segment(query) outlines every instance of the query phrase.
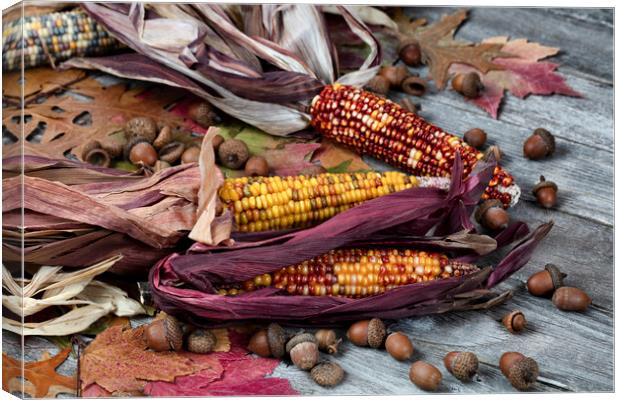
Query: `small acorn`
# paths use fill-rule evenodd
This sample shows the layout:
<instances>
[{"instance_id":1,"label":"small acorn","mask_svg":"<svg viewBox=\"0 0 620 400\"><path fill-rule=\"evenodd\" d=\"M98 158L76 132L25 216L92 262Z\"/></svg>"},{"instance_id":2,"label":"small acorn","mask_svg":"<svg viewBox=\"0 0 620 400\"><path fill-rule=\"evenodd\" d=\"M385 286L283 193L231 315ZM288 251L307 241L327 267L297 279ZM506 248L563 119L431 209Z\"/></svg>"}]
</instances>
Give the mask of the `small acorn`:
<instances>
[{"instance_id":1,"label":"small acorn","mask_svg":"<svg viewBox=\"0 0 620 400\"><path fill-rule=\"evenodd\" d=\"M249 157L249 150L245 142L237 139L227 139L218 147L218 153L219 159L223 166L232 169L241 169L245 164Z\"/></svg>"},{"instance_id":2,"label":"small acorn","mask_svg":"<svg viewBox=\"0 0 620 400\"><path fill-rule=\"evenodd\" d=\"M377 75L370 80L366 85L366 88L370 91L384 96L388 94L390 87L390 82L385 76L381 75Z\"/></svg>"},{"instance_id":3,"label":"small acorn","mask_svg":"<svg viewBox=\"0 0 620 400\"><path fill-rule=\"evenodd\" d=\"M413 355L414 351L413 345L410 340L406 335L401 332L394 332L387 336L385 343L385 347L387 351L391 356L397 360L402 361L408 360Z\"/></svg>"},{"instance_id":4,"label":"small acorn","mask_svg":"<svg viewBox=\"0 0 620 400\"><path fill-rule=\"evenodd\" d=\"M258 176L269 176L269 166L265 158L260 156L251 156L247 161L245 165L245 175L254 177Z\"/></svg>"},{"instance_id":5,"label":"small acorn","mask_svg":"<svg viewBox=\"0 0 620 400\"><path fill-rule=\"evenodd\" d=\"M269 347L268 337L266 329L261 329L254 334L251 338L247 347L249 351L258 355L262 357L271 357L271 351Z\"/></svg>"},{"instance_id":6,"label":"small acorn","mask_svg":"<svg viewBox=\"0 0 620 400\"><path fill-rule=\"evenodd\" d=\"M284 330L279 324L275 323L270 323L267 329L267 339L268 345L271 355L275 358L282 358L285 354L285 346L287 338L286 334Z\"/></svg>"},{"instance_id":7,"label":"small acorn","mask_svg":"<svg viewBox=\"0 0 620 400\"><path fill-rule=\"evenodd\" d=\"M479 128L473 128L464 133L464 141L471 146L477 149L481 148L485 144L487 139L487 135L485 131Z\"/></svg>"},{"instance_id":8,"label":"small acorn","mask_svg":"<svg viewBox=\"0 0 620 400\"><path fill-rule=\"evenodd\" d=\"M542 207L546 208L550 208L554 207L557 201L557 194L558 188L556 184L551 181L547 181L542 174L539 181L535 186L532 191L536 197L538 202Z\"/></svg>"},{"instance_id":9,"label":"small acorn","mask_svg":"<svg viewBox=\"0 0 620 400\"><path fill-rule=\"evenodd\" d=\"M515 310L505 315L502 319L502 323L510 333L517 333L525 329L527 325L527 321L523 313L519 310Z\"/></svg>"},{"instance_id":10,"label":"small acorn","mask_svg":"<svg viewBox=\"0 0 620 400\"><path fill-rule=\"evenodd\" d=\"M218 123L219 119L218 115L214 112L210 104L204 101L191 103L188 109L187 115L199 125L205 128L209 127Z\"/></svg>"},{"instance_id":11,"label":"small acorn","mask_svg":"<svg viewBox=\"0 0 620 400\"><path fill-rule=\"evenodd\" d=\"M564 286L557 289L554 293L552 299L553 304L559 309L563 311L573 311L582 312L587 310L588 306L592 303L592 299L580 288Z\"/></svg>"},{"instance_id":12,"label":"small acorn","mask_svg":"<svg viewBox=\"0 0 620 400\"><path fill-rule=\"evenodd\" d=\"M427 87L427 83L426 79L416 76L410 76L405 78L401 84L401 90L405 93L412 96L418 96L418 97L422 96L426 93Z\"/></svg>"},{"instance_id":13,"label":"small acorn","mask_svg":"<svg viewBox=\"0 0 620 400\"><path fill-rule=\"evenodd\" d=\"M471 352L464 352L454 351L448 353L444 358L444 365L449 372L458 379L465 382L470 381L477 372L479 367L479 361L476 355Z\"/></svg>"},{"instance_id":14,"label":"small acorn","mask_svg":"<svg viewBox=\"0 0 620 400\"><path fill-rule=\"evenodd\" d=\"M153 166L159 158L155 149L149 142L139 139L139 141L131 146L129 153L129 160L135 165L140 165Z\"/></svg>"},{"instance_id":15,"label":"small acorn","mask_svg":"<svg viewBox=\"0 0 620 400\"><path fill-rule=\"evenodd\" d=\"M200 148L196 146L191 146L187 148L186 148L182 154L181 157L181 163L184 164L198 162L200 154Z\"/></svg>"},{"instance_id":16,"label":"small acorn","mask_svg":"<svg viewBox=\"0 0 620 400\"><path fill-rule=\"evenodd\" d=\"M471 72L463 74L457 74L452 80L452 85L453 89L464 96L468 98L475 98L479 97L484 87L478 74L474 72Z\"/></svg>"},{"instance_id":17,"label":"small acorn","mask_svg":"<svg viewBox=\"0 0 620 400\"><path fill-rule=\"evenodd\" d=\"M179 160L184 152L185 146L182 142L174 141L167 144L160 148L158 155L160 160L165 161L172 164Z\"/></svg>"},{"instance_id":18,"label":"small acorn","mask_svg":"<svg viewBox=\"0 0 620 400\"><path fill-rule=\"evenodd\" d=\"M422 390L431 391L436 391L442 381L442 374L436 367L423 361L416 361L410 366L409 377L412 382Z\"/></svg>"},{"instance_id":19,"label":"small acorn","mask_svg":"<svg viewBox=\"0 0 620 400\"><path fill-rule=\"evenodd\" d=\"M532 134L524 143L523 150L524 156L533 160L537 160L552 155L555 150L555 138L550 132L542 128L537 128Z\"/></svg>"},{"instance_id":20,"label":"small acorn","mask_svg":"<svg viewBox=\"0 0 620 400\"><path fill-rule=\"evenodd\" d=\"M153 142L153 146L157 149L159 150L160 149L172 141L173 137L173 134L171 129L169 125L165 125L160 129L159 133Z\"/></svg>"},{"instance_id":21,"label":"small acorn","mask_svg":"<svg viewBox=\"0 0 620 400\"><path fill-rule=\"evenodd\" d=\"M397 66L389 65L388 66L384 66L379 70L379 75L385 77L388 81L390 83L390 87L394 89L399 89L402 83L409 74L407 67L400 65Z\"/></svg>"},{"instance_id":22,"label":"small acorn","mask_svg":"<svg viewBox=\"0 0 620 400\"><path fill-rule=\"evenodd\" d=\"M525 390L532 386L537 380L539 373L539 369L538 365L534 359L527 357L520 353L516 352L506 352L500 357L499 365L502 372L508 379L512 385L514 387L519 390Z\"/></svg>"},{"instance_id":23,"label":"small acorn","mask_svg":"<svg viewBox=\"0 0 620 400\"><path fill-rule=\"evenodd\" d=\"M172 350L177 351L181 349L183 344L183 330L177 319L169 315L164 318L157 319L147 326L144 331L147 345L152 351L165 351Z\"/></svg>"},{"instance_id":24,"label":"small acorn","mask_svg":"<svg viewBox=\"0 0 620 400\"><path fill-rule=\"evenodd\" d=\"M419 42L410 40L402 43L399 50L399 58L407 65L413 67L420 66L422 57Z\"/></svg>"},{"instance_id":25,"label":"small acorn","mask_svg":"<svg viewBox=\"0 0 620 400\"><path fill-rule=\"evenodd\" d=\"M154 141L159 131L157 125L156 121L152 118L148 117L135 117L126 122L125 131L129 141L134 138L139 138L151 143Z\"/></svg>"},{"instance_id":26,"label":"small acorn","mask_svg":"<svg viewBox=\"0 0 620 400\"><path fill-rule=\"evenodd\" d=\"M540 297L549 297L557 289L563 286L563 280L567 275L563 273L553 264L546 264L544 269L535 273L528 278L526 285L530 294Z\"/></svg>"},{"instance_id":27,"label":"small acorn","mask_svg":"<svg viewBox=\"0 0 620 400\"><path fill-rule=\"evenodd\" d=\"M212 352L215 348L217 340L215 336L211 331L202 329L197 329L190 333L187 339L187 347L190 352L203 354Z\"/></svg>"},{"instance_id":28,"label":"small acorn","mask_svg":"<svg viewBox=\"0 0 620 400\"><path fill-rule=\"evenodd\" d=\"M510 218L508 212L503 208L503 204L498 199L488 199L478 207L475 213L475 217L476 221L488 229L495 230L505 229L508 225Z\"/></svg>"},{"instance_id":29,"label":"small acorn","mask_svg":"<svg viewBox=\"0 0 620 400\"><path fill-rule=\"evenodd\" d=\"M343 380L344 376L344 370L337 363L333 362L322 362L313 367L310 373L314 381L318 384L325 387L333 387L339 384Z\"/></svg>"},{"instance_id":30,"label":"small acorn","mask_svg":"<svg viewBox=\"0 0 620 400\"><path fill-rule=\"evenodd\" d=\"M386 331L385 326L381 320L377 318L372 318L374 319L359 321L350 326L347 332L348 339L354 344L358 346L369 346L374 348L378 348L382 345L386 335Z\"/></svg>"},{"instance_id":31,"label":"small acorn","mask_svg":"<svg viewBox=\"0 0 620 400\"><path fill-rule=\"evenodd\" d=\"M105 167L109 167L111 162L111 158L108 152L102 148L94 148L84 155L84 161L97 166Z\"/></svg>"},{"instance_id":32,"label":"small acorn","mask_svg":"<svg viewBox=\"0 0 620 400\"><path fill-rule=\"evenodd\" d=\"M317 342L315 336L309 333L302 333L293 337L286 345L286 351L289 355L293 363L299 368L303 370L310 370L317 364L319 357L319 352Z\"/></svg>"},{"instance_id":33,"label":"small acorn","mask_svg":"<svg viewBox=\"0 0 620 400\"><path fill-rule=\"evenodd\" d=\"M330 329L321 329L314 333L320 350L326 352L330 354L334 354L338 352L338 346L342 341L342 339L337 337L336 332Z\"/></svg>"}]
</instances>

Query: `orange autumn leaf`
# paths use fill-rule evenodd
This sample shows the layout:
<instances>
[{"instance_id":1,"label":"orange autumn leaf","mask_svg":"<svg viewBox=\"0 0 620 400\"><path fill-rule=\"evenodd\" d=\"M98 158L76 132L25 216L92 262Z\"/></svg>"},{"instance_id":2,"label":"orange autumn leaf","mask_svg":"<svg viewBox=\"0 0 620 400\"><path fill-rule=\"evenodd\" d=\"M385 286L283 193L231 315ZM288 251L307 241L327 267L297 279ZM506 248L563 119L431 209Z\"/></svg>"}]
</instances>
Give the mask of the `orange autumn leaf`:
<instances>
[{"instance_id":1,"label":"orange autumn leaf","mask_svg":"<svg viewBox=\"0 0 620 400\"><path fill-rule=\"evenodd\" d=\"M314 153L312 160L320 162L320 165L330 172L335 173L366 171L373 169L365 163L359 154L341 145L326 139L321 140L321 147Z\"/></svg>"},{"instance_id":2,"label":"orange autumn leaf","mask_svg":"<svg viewBox=\"0 0 620 400\"><path fill-rule=\"evenodd\" d=\"M22 377L27 381L23 388L25 393L35 398L52 397L59 393L66 393L75 395L76 389L76 378L58 374L55 369L66 360L71 350L70 348L66 348L53 357L49 358L49 354L45 353L41 360L32 362L26 362L23 366L23 374L22 371L22 364L19 360L13 359L3 352L2 359L2 382L3 390L9 392L22 390L22 385L18 378Z\"/></svg>"}]
</instances>

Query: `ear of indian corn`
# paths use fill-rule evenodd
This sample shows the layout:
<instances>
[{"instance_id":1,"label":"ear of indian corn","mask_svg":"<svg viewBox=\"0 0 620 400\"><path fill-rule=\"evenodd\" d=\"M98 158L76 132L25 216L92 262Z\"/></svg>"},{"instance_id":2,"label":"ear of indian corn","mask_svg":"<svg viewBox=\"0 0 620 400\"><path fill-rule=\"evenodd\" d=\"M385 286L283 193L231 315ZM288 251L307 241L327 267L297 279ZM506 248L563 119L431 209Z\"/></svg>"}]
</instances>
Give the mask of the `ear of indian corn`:
<instances>
[{"instance_id":1,"label":"ear of indian corn","mask_svg":"<svg viewBox=\"0 0 620 400\"><path fill-rule=\"evenodd\" d=\"M224 295L235 295L265 287L273 287L286 290L288 294L323 296L327 295L353 297L357 298L380 294L397 287L410 284L465 275L479 270L475 265L452 261L444 254L406 249L337 249L299 264L282 268L272 273L260 275L239 285L230 285L220 288L218 293Z\"/></svg>"},{"instance_id":2,"label":"ear of indian corn","mask_svg":"<svg viewBox=\"0 0 620 400\"><path fill-rule=\"evenodd\" d=\"M353 148L360 153L370 155L416 175L427 176L449 176L456 152L460 152L464 165L464 176L469 175L476 162L482 158L483 154L467 144L459 138L443 131L415 114L405 110L396 103L366 91L349 86L338 84L325 86L322 92L313 99L311 106L312 124L322 135ZM517 200L520 193L511 176L498 165L488 187L483 195L483 199L493 198L498 199L506 206L513 205Z\"/></svg>"},{"instance_id":3,"label":"ear of indian corn","mask_svg":"<svg viewBox=\"0 0 620 400\"><path fill-rule=\"evenodd\" d=\"M447 189L450 180L443 178L414 177L395 170L386 172L342 173L337 174L327 173L310 176L303 175L283 177L278 176L268 177L246 177L226 179L219 191L219 198L233 213L237 230L241 232L254 232L270 230L280 230L315 225L339 213L368 200L413 187L434 187Z\"/></svg>"}]
</instances>

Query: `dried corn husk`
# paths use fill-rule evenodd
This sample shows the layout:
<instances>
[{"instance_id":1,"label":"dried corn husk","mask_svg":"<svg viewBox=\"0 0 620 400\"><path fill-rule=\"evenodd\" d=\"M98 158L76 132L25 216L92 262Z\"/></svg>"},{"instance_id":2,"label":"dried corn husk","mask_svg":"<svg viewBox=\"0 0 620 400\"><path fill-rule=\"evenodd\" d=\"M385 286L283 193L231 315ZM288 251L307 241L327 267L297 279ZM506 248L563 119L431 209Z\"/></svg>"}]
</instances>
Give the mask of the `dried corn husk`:
<instances>
[{"instance_id":1,"label":"dried corn husk","mask_svg":"<svg viewBox=\"0 0 620 400\"><path fill-rule=\"evenodd\" d=\"M3 316L3 329L25 336L32 335L68 335L83 331L100 318L110 313L127 317L145 313L140 303L128 297L125 292L114 286L92 279L96 276L108 270L123 257L118 255L86 268L72 272L61 272L62 267L41 266L31 279L14 279L3 265L3 287L9 294L2 294L2 305L17 315L28 317L52 306L68 306L73 309L58 317L41 322L21 322Z\"/></svg>"}]
</instances>

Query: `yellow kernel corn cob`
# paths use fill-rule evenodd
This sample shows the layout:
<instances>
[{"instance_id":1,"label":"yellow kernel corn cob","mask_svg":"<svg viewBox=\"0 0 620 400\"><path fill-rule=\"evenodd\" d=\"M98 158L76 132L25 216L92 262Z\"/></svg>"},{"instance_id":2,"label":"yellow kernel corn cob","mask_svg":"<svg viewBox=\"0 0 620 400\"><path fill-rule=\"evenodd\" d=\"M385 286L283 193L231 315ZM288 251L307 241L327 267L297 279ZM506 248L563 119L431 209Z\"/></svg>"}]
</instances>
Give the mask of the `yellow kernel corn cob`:
<instances>
[{"instance_id":1,"label":"yellow kernel corn cob","mask_svg":"<svg viewBox=\"0 0 620 400\"><path fill-rule=\"evenodd\" d=\"M333 84L325 87L321 93L314 98L311 105L312 124L322 135L353 148L360 153L370 155L416 175L425 176L449 176L456 152L459 152L464 163L464 176L469 175L475 163L483 157L482 153L471 147L459 138L443 131L414 114L405 110L396 103L363 90L340 84ZM516 203L520 192L512 177L501 168L497 166L494 176L484 194L483 199L494 198L499 199L506 206Z\"/></svg>"},{"instance_id":2,"label":"yellow kernel corn cob","mask_svg":"<svg viewBox=\"0 0 620 400\"><path fill-rule=\"evenodd\" d=\"M286 290L289 294L323 296L327 295L353 297L357 298L380 294L399 286L464 275L479 270L476 266L449 260L445 254L405 249L338 249L299 264L283 268L273 273L260 275L237 286L221 287L217 293L225 295L234 295L264 287L273 287Z\"/></svg>"},{"instance_id":3,"label":"yellow kernel corn cob","mask_svg":"<svg viewBox=\"0 0 620 400\"><path fill-rule=\"evenodd\" d=\"M447 188L449 183L448 179L438 179L420 178L395 171L388 172L348 173L333 174L327 173L312 176L262 177L247 177L226 179L219 191L219 198L233 213L237 230L243 232L253 232L304 227L317 224L364 201L413 187L432 187Z\"/></svg>"}]
</instances>

